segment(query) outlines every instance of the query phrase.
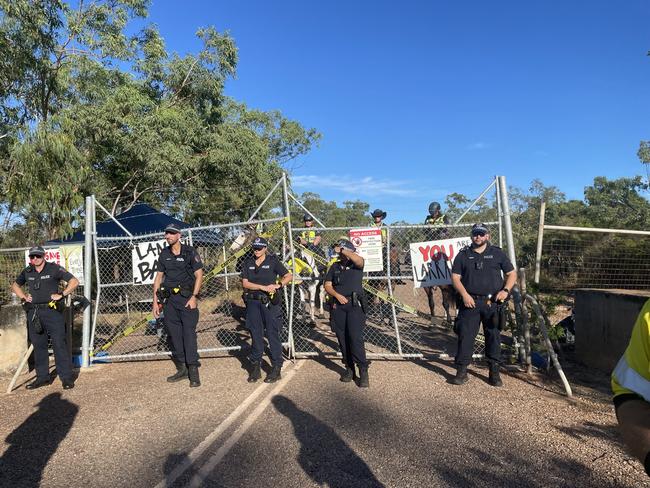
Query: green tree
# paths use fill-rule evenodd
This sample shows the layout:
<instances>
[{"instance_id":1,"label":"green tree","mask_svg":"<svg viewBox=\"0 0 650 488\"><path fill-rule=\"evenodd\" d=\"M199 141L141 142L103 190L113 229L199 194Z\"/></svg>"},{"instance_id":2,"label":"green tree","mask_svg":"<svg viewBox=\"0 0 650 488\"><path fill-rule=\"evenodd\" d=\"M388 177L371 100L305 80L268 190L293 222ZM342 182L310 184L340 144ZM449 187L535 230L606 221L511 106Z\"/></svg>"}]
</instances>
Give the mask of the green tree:
<instances>
[{"instance_id":1,"label":"green tree","mask_svg":"<svg viewBox=\"0 0 650 488\"><path fill-rule=\"evenodd\" d=\"M358 227L368 225L370 219L368 216L369 204L360 200L350 201L344 201L341 207L334 201L325 201L318 194L310 192L305 192L299 198L302 204L327 227ZM303 216L305 212L296 205L292 209L292 224L296 227L303 227Z\"/></svg>"},{"instance_id":2,"label":"green tree","mask_svg":"<svg viewBox=\"0 0 650 488\"><path fill-rule=\"evenodd\" d=\"M181 56L167 53L162 37L153 25L129 35L128 21L147 16L148 0L111 0L70 3L59 1L0 0L0 186L6 227L17 215L31 240L58 237L70 232L78 219L85 194L93 193L113 214L128 209L137 201L145 201L198 225L244 219L278 179L285 164L310 150L320 137L318 133L282 116L279 111L266 112L250 109L224 95L224 83L235 74L238 58L234 39L209 27L196 32L203 45L198 53Z\"/></svg>"}]
</instances>

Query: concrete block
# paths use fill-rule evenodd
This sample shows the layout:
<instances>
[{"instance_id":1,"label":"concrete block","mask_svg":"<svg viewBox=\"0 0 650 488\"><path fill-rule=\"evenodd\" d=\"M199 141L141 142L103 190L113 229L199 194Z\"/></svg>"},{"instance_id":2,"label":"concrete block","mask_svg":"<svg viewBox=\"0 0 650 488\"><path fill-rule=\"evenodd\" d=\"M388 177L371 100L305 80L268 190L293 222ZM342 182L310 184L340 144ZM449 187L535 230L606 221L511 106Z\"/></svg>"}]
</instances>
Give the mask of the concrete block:
<instances>
[{"instance_id":1,"label":"concrete block","mask_svg":"<svg viewBox=\"0 0 650 488\"><path fill-rule=\"evenodd\" d=\"M27 329L25 312L20 305L7 304L0 307L0 375L7 376L14 375L19 363L27 349Z\"/></svg>"},{"instance_id":2,"label":"concrete block","mask_svg":"<svg viewBox=\"0 0 650 488\"><path fill-rule=\"evenodd\" d=\"M575 304L575 323L576 332L575 349L578 360L588 366L608 373L611 372L626 349L635 321L644 304L650 297L650 292L645 290L641 291L612 289L599 290L595 289L580 289L576 291Z\"/></svg>"}]
</instances>

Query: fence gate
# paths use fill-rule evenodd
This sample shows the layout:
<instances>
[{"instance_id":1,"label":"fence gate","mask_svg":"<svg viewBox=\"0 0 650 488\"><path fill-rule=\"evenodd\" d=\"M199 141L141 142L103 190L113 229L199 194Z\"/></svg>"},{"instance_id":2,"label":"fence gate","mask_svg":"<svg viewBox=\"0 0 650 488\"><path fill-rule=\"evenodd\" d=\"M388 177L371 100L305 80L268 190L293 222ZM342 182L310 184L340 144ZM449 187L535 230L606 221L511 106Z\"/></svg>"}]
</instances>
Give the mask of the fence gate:
<instances>
[{"instance_id":1,"label":"fence gate","mask_svg":"<svg viewBox=\"0 0 650 488\"><path fill-rule=\"evenodd\" d=\"M160 357L170 355L168 339L161 322L153 319L152 313L154 268L153 264L159 253L166 245L162 233L114 238L96 237L95 258L98 279L94 315L94 326L91 333L92 355L95 360L128 360ZM247 343L248 335L244 327L244 308L240 275L242 261L251 255L250 245L257 232L268 238L270 250L282 252L286 236L286 220L281 218L241 223L182 229L182 241L195 247L204 262L204 281L199 302L199 322L197 326L198 353L203 357L232 350L238 350ZM284 313L283 340L288 347L289 335L288 314Z\"/></svg>"}]
</instances>

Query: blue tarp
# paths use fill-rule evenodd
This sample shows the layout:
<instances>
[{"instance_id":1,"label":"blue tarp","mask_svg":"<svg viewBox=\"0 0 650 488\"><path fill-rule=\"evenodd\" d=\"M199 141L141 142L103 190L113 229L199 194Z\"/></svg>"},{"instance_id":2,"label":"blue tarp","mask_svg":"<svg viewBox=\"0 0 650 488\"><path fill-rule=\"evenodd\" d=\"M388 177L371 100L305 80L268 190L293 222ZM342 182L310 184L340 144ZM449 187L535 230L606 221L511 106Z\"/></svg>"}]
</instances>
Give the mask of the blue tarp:
<instances>
[{"instance_id":1,"label":"blue tarp","mask_svg":"<svg viewBox=\"0 0 650 488\"><path fill-rule=\"evenodd\" d=\"M171 224L175 224L181 229L190 227L190 225L173 217L160 212L149 205L144 203L134 205L131 209L115 217L133 236L156 233L162 233L167 226ZM97 237L119 237L128 235L111 219L97 223ZM50 241L53 242L63 243L84 242L84 231L77 231L70 237L61 241Z\"/></svg>"}]
</instances>

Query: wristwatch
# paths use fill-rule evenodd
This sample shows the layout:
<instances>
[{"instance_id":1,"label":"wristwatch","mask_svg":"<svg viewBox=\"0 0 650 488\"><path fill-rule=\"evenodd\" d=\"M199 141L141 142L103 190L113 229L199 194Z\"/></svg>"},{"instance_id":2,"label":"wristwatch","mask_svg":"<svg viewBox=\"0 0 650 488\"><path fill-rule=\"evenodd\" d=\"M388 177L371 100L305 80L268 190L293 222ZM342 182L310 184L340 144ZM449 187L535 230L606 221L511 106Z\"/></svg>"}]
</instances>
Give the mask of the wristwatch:
<instances>
[{"instance_id":1,"label":"wristwatch","mask_svg":"<svg viewBox=\"0 0 650 488\"><path fill-rule=\"evenodd\" d=\"M507 288L505 287L501 290L504 291L509 294L510 290Z\"/></svg>"}]
</instances>

